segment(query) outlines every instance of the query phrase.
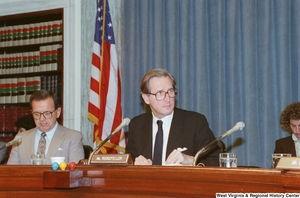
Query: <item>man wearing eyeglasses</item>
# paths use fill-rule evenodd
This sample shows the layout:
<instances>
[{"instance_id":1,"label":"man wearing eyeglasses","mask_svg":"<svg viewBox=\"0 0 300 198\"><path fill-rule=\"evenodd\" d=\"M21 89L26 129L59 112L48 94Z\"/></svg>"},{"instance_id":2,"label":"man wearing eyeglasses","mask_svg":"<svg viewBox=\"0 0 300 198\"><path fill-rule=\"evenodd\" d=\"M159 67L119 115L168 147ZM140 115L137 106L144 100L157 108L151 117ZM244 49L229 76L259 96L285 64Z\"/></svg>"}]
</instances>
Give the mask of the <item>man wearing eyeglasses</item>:
<instances>
[{"instance_id":1,"label":"man wearing eyeglasses","mask_svg":"<svg viewBox=\"0 0 300 198\"><path fill-rule=\"evenodd\" d=\"M135 165L192 165L193 163L195 154L202 148L215 139L214 135L210 129L207 121L204 115L198 113L177 108L175 108L175 98L177 94L176 83L175 78L164 69L154 69L147 72L142 79L140 84L141 94L144 101L151 108L151 113L145 113L132 119L129 125L128 140L128 144L126 148L126 152L132 155ZM203 155L200 162L206 166L218 166L218 156L220 149L216 146Z\"/></svg>"},{"instance_id":2,"label":"man wearing eyeglasses","mask_svg":"<svg viewBox=\"0 0 300 198\"><path fill-rule=\"evenodd\" d=\"M33 93L30 98L30 103L32 115L36 126L37 127L18 134L21 138L22 141L18 144L13 146L7 164L31 164L31 154L43 154L46 156L46 160L45 164L51 164L50 157L65 157L65 163L73 162L77 163L84 158L84 153L82 141L82 135L80 132L61 126L57 121L61 113L61 107L57 95L46 90L38 90Z\"/></svg>"}]
</instances>

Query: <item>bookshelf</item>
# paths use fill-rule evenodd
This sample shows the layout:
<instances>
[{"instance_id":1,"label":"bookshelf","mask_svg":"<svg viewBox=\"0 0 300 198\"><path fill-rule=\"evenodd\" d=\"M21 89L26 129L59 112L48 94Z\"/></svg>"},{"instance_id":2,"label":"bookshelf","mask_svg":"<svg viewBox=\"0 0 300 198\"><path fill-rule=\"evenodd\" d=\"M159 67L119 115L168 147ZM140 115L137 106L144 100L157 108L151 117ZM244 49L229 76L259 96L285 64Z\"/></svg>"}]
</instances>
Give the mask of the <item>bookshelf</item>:
<instances>
[{"instance_id":1,"label":"bookshelf","mask_svg":"<svg viewBox=\"0 0 300 198\"><path fill-rule=\"evenodd\" d=\"M32 92L36 90L45 89L55 92L63 104L63 74L64 70L63 63L63 8L47 10L42 11L16 14L12 15L0 16L0 140L9 141L15 136L17 130L14 124L17 119L25 115L30 114L29 99ZM61 115L58 121L62 124L63 119Z\"/></svg>"}]
</instances>

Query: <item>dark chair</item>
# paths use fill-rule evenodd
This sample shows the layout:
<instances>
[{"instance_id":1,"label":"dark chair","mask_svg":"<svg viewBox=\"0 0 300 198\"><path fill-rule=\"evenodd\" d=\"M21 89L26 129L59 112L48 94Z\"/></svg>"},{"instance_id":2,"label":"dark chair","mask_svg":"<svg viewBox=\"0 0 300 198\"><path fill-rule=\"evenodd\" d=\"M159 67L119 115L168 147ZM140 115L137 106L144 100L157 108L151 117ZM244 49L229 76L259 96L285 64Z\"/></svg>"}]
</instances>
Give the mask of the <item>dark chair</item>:
<instances>
[{"instance_id":1,"label":"dark chair","mask_svg":"<svg viewBox=\"0 0 300 198\"><path fill-rule=\"evenodd\" d=\"M9 157L10 151L11 151L11 147L6 147L6 143L1 141L0 142L0 146L1 144L0 149L0 164L6 164Z\"/></svg>"},{"instance_id":2,"label":"dark chair","mask_svg":"<svg viewBox=\"0 0 300 198\"><path fill-rule=\"evenodd\" d=\"M217 143L221 151L221 153L226 153L226 146L224 142L222 141L218 141L218 143Z\"/></svg>"},{"instance_id":3,"label":"dark chair","mask_svg":"<svg viewBox=\"0 0 300 198\"><path fill-rule=\"evenodd\" d=\"M84 150L84 154L85 158L83 159L88 159L90 155L93 151L93 148L91 146L87 145L83 145Z\"/></svg>"}]
</instances>

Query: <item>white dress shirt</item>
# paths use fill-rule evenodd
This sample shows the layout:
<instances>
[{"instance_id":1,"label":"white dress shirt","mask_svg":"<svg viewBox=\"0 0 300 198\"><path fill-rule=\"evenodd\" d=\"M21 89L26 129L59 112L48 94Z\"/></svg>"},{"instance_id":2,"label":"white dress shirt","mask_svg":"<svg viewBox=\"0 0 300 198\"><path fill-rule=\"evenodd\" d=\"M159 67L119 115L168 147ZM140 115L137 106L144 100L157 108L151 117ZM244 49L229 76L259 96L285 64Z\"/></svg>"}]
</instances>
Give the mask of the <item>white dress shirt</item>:
<instances>
[{"instance_id":1,"label":"white dress shirt","mask_svg":"<svg viewBox=\"0 0 300 198\"><path fill-rule=\"evenodd\" d=\"M156 118L152 113L153 117L152 130L152 153L154 153L154 147L156 136L156 134L158 130L157 120L161 120L163 123L163 146L162 161L162 165L166 164L165 163L166 157L166 152L169 135L171 124L173 116L174 110L170 115L163 117L165 118L160 119Z\"/></svg>"}]
</instances>

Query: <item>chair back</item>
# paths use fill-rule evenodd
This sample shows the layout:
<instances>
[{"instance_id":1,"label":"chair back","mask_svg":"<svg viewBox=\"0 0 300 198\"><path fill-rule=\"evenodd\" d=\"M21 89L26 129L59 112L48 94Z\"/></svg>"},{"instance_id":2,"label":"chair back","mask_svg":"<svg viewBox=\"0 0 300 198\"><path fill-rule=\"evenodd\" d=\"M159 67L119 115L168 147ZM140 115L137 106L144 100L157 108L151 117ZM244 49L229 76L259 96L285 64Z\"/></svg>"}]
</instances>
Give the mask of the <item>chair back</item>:
<instances>
[{"instance_id":1,"label":"chair back","mask_svg":"<svg viewBox=\"0 0 300 198\"><path fill-rule=\"evenodd\" d=\"M84 154L85 158L83 159L88 159L90 155L93 151L93 148L91 146L87 145L83 145L84 150Z\"/></svg>"},{"instance_id":2,"label":"chair back","mask_svg":"<svg viewBox=\"0 0 300 198\"><path fill-rule=\"evenodd\" d=\"M224 142L222 141L220 141L217 143L220 149L221 153L226 153L226 146Z\"/></svg>"}]
</instances>

